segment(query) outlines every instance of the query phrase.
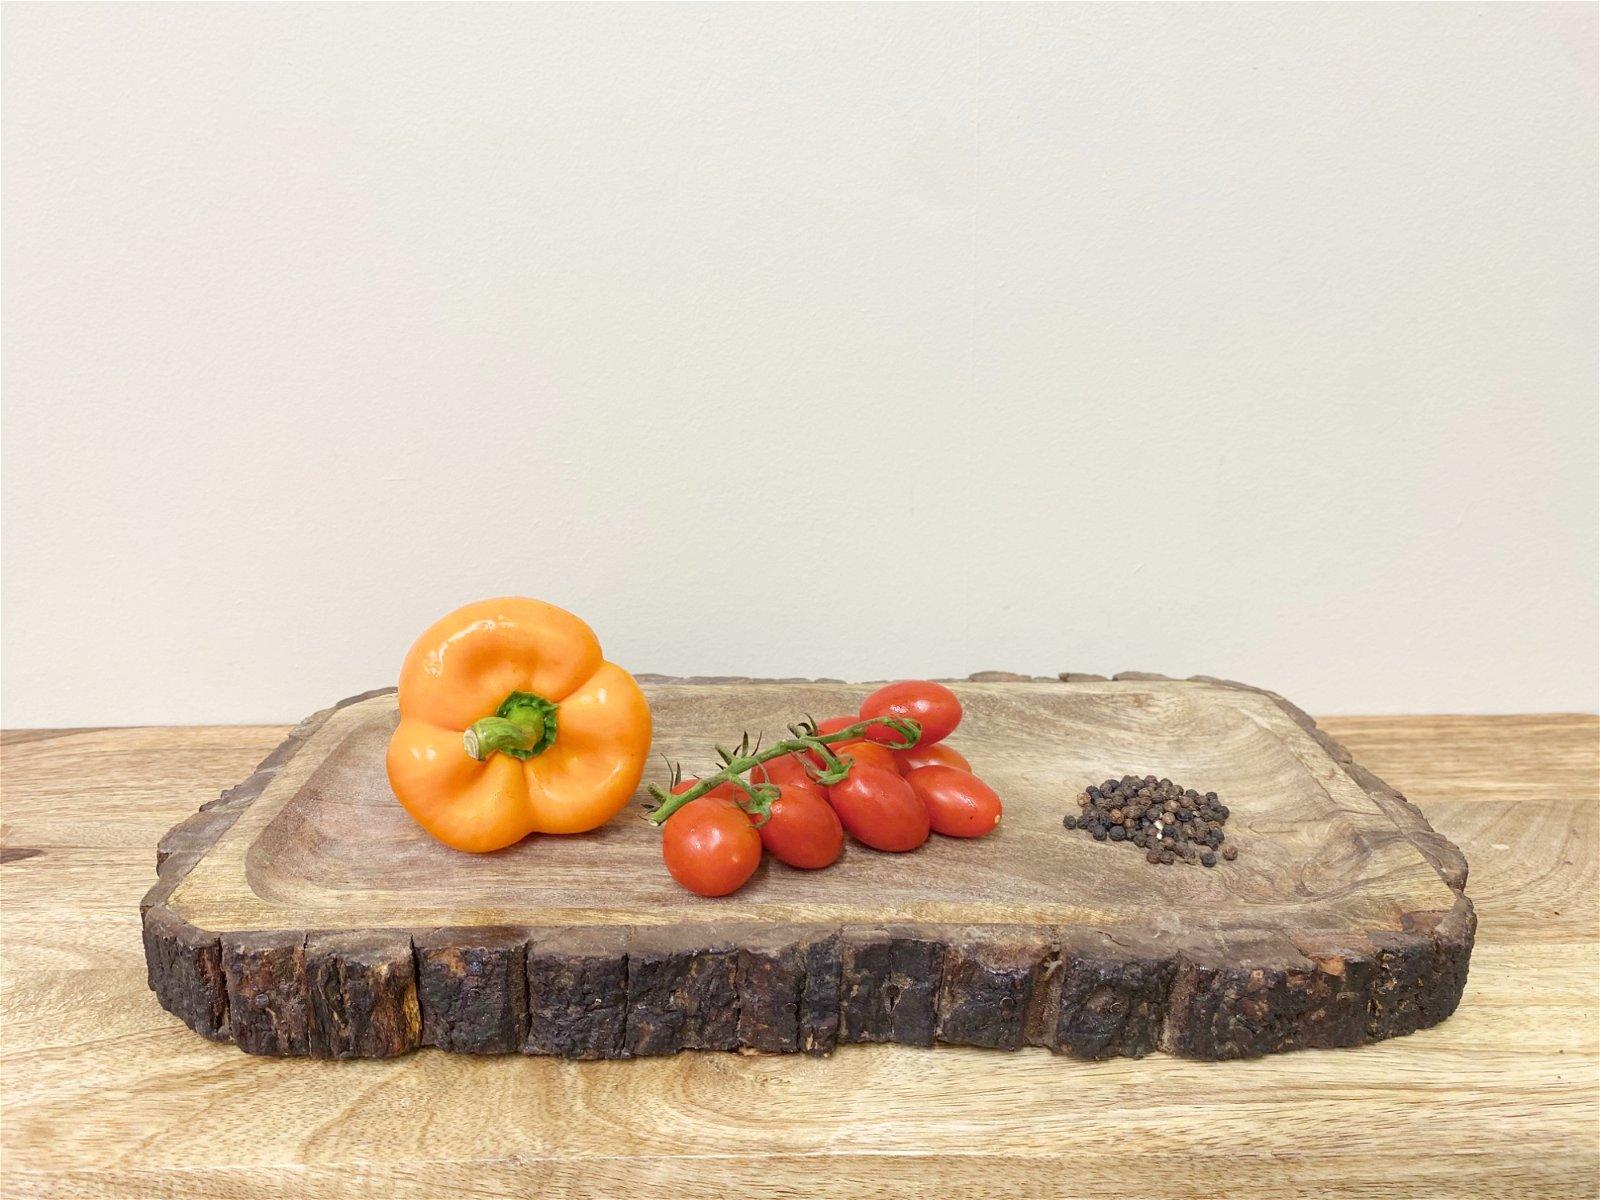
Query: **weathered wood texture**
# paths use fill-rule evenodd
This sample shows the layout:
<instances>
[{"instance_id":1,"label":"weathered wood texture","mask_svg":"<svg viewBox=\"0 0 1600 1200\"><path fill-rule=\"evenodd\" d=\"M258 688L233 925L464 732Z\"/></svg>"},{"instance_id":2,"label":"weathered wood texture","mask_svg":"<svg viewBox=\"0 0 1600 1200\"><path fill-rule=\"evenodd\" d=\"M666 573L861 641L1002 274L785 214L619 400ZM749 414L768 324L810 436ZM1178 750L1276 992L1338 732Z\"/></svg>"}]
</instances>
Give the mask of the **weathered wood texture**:
<instances>
[{"instance_id":1,"label":"weathered wood texture","mask_svg":"<svg viewBox=\"0 0 1600 1200\"><path fill-rule=\"evenodd\" d=\"M344 1063L250 1058L191 1034L147 992L137 910L156 838L283 738L283 729L121 729L6 733L0 773L0 1193L8 1197L427 1198L455 1194L603 1197L615 1195L893 1197L1059 1196L1460 1197L1470 1200L1594 1196L1600 1188L1600 808L1596 795L1599 724L1593 717L1329 718L1320 723L1374 771L1399 785L1470 858L1481 924L1461 1010L1442 1026L1352 1052L1311 1051L1219 1067L1163 1055L1065 1067L1046 1052L861 1046L823 1062L804 1056L692 1054L610 1063L425 1051L388 1060ZM1129 1009L1083 1010L1073 1038L1137 1036L1138 988ZM1093 946L1083 946L1055 977L1087 994L1099 986ZM1160 1155L1114 1152L1129 1142L1159 1146Z\"/></svg>"},{"instance_id":2,"label":"weathered wood texture","mask_svg":"<svg viewBox=\"0 0 1600 1200\"><path fill-rule=\"evenodd\" d=\"M628 820L584 839L542 839L494 856L461 856L433 844L400 813L382 776L381 750L393 720L392 697L369 693L307 720L247 779L162 839L159 880L143 905L150 982L162 1004L198 1032L256 1054L381 1058L425 1045L466 1052L633 1058L704 1049L827 1053L840 1044L1038 1046L1086 1059L1164 1051L1193 1058L1241 1058L1309 1047L1356 1046L1436 1024L1454 1012L1464 986L1475 926L1462 855L1418 811L1282 698L1221 680L1175 681L1133 672L1114 681L1025 680L990 673L962 687L971 714L961 744L1008 799L1007 822L984 842L934 844L907 858L856 851L823 876L772 867L735 898L707 902L674 888L660 868L653 830ZM1154 869L1123 847L1094 845L1059 828L1076 790L1129 762L1205 787L1227 786L1246 856L1220 870ZM647 684L658 712L658 743L678 751L749 722L856 701L863 687L708 681Z\"/></svg>"}]
</instances>

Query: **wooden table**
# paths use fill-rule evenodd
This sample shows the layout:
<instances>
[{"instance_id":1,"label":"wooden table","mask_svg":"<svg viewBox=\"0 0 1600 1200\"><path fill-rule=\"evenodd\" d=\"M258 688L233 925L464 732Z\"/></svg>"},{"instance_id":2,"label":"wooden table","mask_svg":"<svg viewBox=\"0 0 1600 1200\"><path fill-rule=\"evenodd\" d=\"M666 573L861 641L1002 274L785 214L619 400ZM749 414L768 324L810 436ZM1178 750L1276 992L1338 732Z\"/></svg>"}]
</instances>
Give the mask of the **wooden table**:
<instances>
[{"instance_id":1,"label":"wooden table","mask_svg":"<svg viewBox=\"0 0 1600 1200\"><path fill-rule=\"evenodd\" d=\"M477 1059L428 1051L385 1062L264 1061L200 1039L162 1011L146 988L137 906L152 877L155 841L170 825L248 771L285 733L276 727L11 732L4 737L0 899L0 1188L5 1196L651 1196L1307 1195L1593 1196L1600 1187L1600 803L1600 722L1589 716L1346 718L1321 723L1363 763L1403 790L1468 857L1480 926L1461 1010L1439 1028L1357 1050L1296 1053L1249 1062L1195 1063L1165 1057L1088 1063L1025 1052L851 1046L831 1059L700 1054L629 1062L578 1063L517 1057Z\"/></svg>"}]
</instances>

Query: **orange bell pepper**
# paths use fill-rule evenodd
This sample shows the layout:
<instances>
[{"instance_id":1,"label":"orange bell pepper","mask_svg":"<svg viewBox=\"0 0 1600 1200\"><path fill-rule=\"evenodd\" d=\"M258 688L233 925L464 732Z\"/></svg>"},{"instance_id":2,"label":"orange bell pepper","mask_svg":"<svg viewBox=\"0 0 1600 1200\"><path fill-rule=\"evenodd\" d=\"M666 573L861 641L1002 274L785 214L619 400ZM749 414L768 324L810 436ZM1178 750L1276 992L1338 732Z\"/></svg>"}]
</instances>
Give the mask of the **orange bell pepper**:
<instances>
[{"instance_id":1,"label":"orange bell pepper","mask_svg":"<svg viewBox=\"0 0 1600 1200\"><path fill-rule=\"evenodd\" d=\"M639 784L651 742L651 713L637 682L625 671L604 659L594 632L575 615L541 601L513 597L470 603L438 621L417 640L404 659L398 690L400 722L388 746L387 771L394 793L413 818L437 840L462 851L487 852L511 845L531 833L570 834L598 828L625 806Z\"/></svg>"}]
</instances>

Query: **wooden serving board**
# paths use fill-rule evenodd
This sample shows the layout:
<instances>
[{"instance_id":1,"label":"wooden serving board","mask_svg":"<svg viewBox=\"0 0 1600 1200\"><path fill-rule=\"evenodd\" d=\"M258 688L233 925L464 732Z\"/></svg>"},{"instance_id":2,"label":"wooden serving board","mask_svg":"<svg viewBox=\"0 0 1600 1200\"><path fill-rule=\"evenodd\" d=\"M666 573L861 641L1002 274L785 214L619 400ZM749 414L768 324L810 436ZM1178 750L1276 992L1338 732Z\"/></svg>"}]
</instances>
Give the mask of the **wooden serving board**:
<instances>
[{"instance_id":1,"label":"wooden serving board","mask_svg":"<svg viewBox=\"0 0 1600 1200\"><path fill-rule=\"evenodd\" d=\"M158 852L159 881L142 903L149 982L163 1005L198 1032L260 1055L387 1056L419 1047L611 1058L699 1049L827 1052L846 1042L1042 1047L1087 1058L1165 1051L1196 1058L1242 1057L1311 1046L1353 1046L1434 1025L1455 1010L1465 982L1475 925L1463 857L1410 806L1279 696L1224 681L1135 675L1028 680L991 673L955 685L967 715L952 739L1006 803L1002 826L982 841L935 838L913 855L878 854L853 844L830 870L803 873L768 860L740 893L716 901L693 896L671 881L639 804L589 836L532 839L490 856L459 854L429 839L396 803L384 775L384 748L397 719L393 692L367 693L308 719L245 781L172 830ZM1210 868L1148 865L1141 853L1061 827L1085 785L1133 771L1222 795L1239 859ZM710 744L761 732L771 741L798 715L854 711L866 687L824 682L643 680L656 720L655 748L693 772L710 768ZM658 757L645 781L665 777Z\"/></svg>"}]
</instances>

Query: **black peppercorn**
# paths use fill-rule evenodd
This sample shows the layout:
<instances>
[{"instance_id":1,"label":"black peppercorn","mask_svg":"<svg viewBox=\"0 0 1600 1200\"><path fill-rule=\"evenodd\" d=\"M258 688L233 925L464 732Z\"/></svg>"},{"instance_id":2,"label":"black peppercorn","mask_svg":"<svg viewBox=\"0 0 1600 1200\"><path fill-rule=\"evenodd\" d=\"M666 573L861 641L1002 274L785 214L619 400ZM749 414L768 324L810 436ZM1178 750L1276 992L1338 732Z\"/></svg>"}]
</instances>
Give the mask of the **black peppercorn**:
<instances>
[{"instance_id":1,"label":"black peppercorn","mask_svg":"<svg viewBox=\"0 0 1600 1200\"><path fill-rule=\"evenodd\" d=\"M1129 775L1088 787L1076 798L1082 814L1064 816L1063 827L1085 831L1096 841L1124 842L1145 853L1146 861L1153 864L1187 863L1215 867L1219 853L1228 862L1237 857L1237 848L1225 843L1223 827L1229 812L1212 791L1203 795L1195 789L1181 787L1169 778Z\"/></svg>"}]
</instances>

